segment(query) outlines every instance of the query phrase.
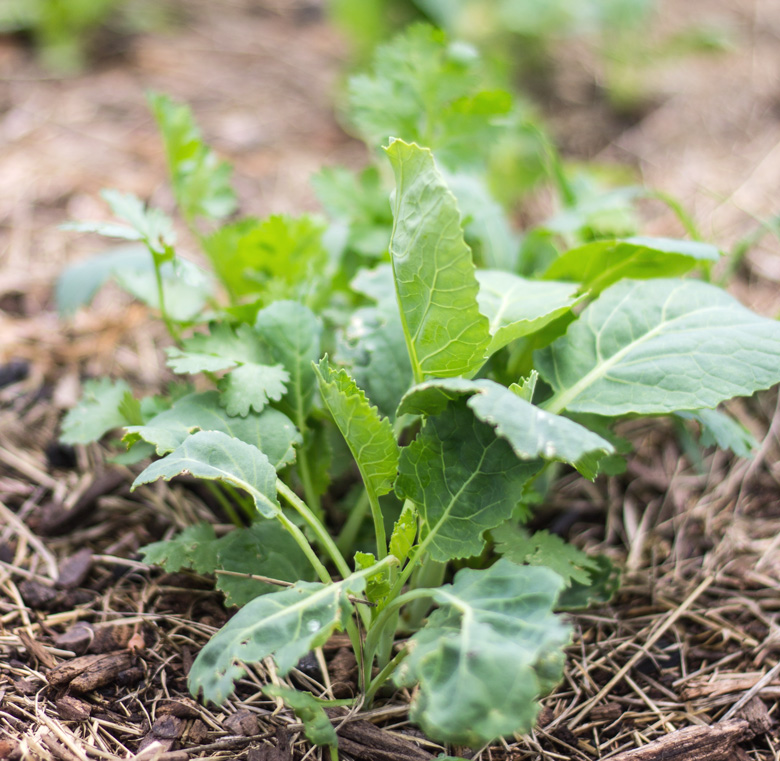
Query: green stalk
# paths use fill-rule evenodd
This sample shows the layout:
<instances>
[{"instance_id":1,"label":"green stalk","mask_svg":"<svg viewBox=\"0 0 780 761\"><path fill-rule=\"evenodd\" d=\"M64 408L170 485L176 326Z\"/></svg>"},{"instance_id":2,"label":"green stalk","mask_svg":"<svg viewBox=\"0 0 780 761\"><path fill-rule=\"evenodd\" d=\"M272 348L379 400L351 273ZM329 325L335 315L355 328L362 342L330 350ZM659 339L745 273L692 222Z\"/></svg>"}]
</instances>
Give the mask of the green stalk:
<instances>
[{"instance_id":1,"label":"green stalk","mask_svg":"<svg viewBox=\"0 0 780 761\"><path fill-rule=\"evenodd\" d=\"M446 564L432 560L428 555L418 567L412 579L411 586L415 589L434 589L442 586L446 570ZM407 626L413 631L419 628L423 619L430 609L430 601L418 600L410 605L405 614Z\"/></svg>"},{"instance_id":2,"label":"green stalk","mask_svg":"<svg viewBox=\"0 0 780 761\"><path fill-rule=\"evenodd\" d=\"M370 506L369 496L365 488L360 497L347 518L336 540L336 544L340 551L345 554L349 553L353 547L358 533L368 511Z\"/></svg>"},{"instance_id":3,"label":"green stalk","mask_svg":"<svg viewBox=\"0 0 780 761\"><path fill-rule=\"evenodd\" d=\"M352 573L343 556L323 525L306 504L283 482L277 478L276 487L277 491L301 516L314 533L323 550L327 552L342 577L346 578Z\"/></svg>"},{"instance_id":4,"label":"green stalk","mask_svg":"<svg viewBox=\"0 0 780 761\"><path fill-rule=\"evenodd\" d=\"M389 660L376 676L372 679L370 684L364 695L364 706L370 709L374 697L379 688L386 682L389 677L395 670L404 658L408 656L409 650L404 647L396 656Z\"/></svg>"},{"instance_id":5,"label":"green stalk","mask_svg":"<svg viewBox=\"0 0 780 761\"><path fill-rule=\"evenodd\" d=\"M159 264L156 255L152 252L159 307L163 321L169 334L174 341L178 344L180 340L180 335L169 315L166 308L165 303L163 280Z\"/></svg>"},{"instance_id":6,"label":"green stalk","mask_svg":"<svg viewBox=\"0 0 780 761\"><path fill-rule=\"evenodd\" d=\"M333 580L325 567L319 559L301 530L280 511L278 518L286 530L292 535L296 542L304 553L322 582L325 584L332 584Z\"/></svg>"},{"instance_id":7,"label":"green stalk","mask_svg":"<svg viewBox=\"0 0 780 761\"><path fill-rule=\"evenodd\" d=\"M207 488L225 512L229 519L236 527L241 528L244 524L223 491L214 481L206 480L204 482Z\"/></svg>"},{"instance_id":8,"label":"green stalk","mask_svg":"<svg viewBox=\"0 0 780 761\"><path fill-rule=\"evenodd\" d=\"M322 510L320 497L313 483L309 461L307 453L302 446L297 453L297 459L298 471L303 488L306 501L311 507L312 512L321 520ZM304 425L299 423L298 427L302 434L305 429Z\"/></svg>"}]
</instances>

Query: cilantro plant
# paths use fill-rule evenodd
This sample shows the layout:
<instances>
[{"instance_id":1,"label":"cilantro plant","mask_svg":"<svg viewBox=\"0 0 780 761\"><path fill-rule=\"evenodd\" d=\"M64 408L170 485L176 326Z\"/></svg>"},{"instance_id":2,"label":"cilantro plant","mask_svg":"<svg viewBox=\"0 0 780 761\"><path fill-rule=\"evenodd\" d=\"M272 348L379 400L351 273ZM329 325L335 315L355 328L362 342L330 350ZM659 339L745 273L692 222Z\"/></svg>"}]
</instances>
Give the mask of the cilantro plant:
<instances>
[{"instance_id":1,"label":"cilantro plant","mask_svg":"<svg viewBox=\"0 0 780 761\"><path fill-rule=\"evenodd\" d=\"M191 691L219 704L228 698L247 665L271 656L282 676L339 629L348 632L359 663L359 699L368 706L388 682L415 689L409 715L433 739L475 747L533 726L539 699L560 680L569 629L555 609L583 605L614 583L609 566L544 531L529 533L530 495L558 467L572 467L588 478L617 470L625 444L611 431L617 420L636 415L673 415L696 420L726 446L745 448L734 421L716 407L733 396L745 396L780 382L780 325L752 312L713 284L684 275L697 270L706 274L719 252L701 242L631 237L576 241L533 276L522 275L521 242L515 239L505 257L473 256L492 228L476 207L468 219L448 184L456 173L483 161L466 143L440 166L429 147L395 137L383 150L395 184L388 210L380 209L381 168L356 178L334 169L317 180L333 220L310 216L223 221L235 206L227 169L203 143L187 109L159 95L151 98L166 144L175 195L187 223L199 237L213 269L204 272L175 253L170 220L131 197L110 192L106 197L123 224L80 225L143 247L112 252L86 281L67 272L58 289L61 304L72 311L109 276L159 310L170 330L169 367L179 376L202 375L210 389L196 392L180 384L167 396L135 400L125 382L95 381L62 426L65 441L87 442L123 426L128 458L156 456L136 477L133 488L186 473L204 480L237 529L220 538L206 523L144 549L145 558L170 570L216 571L229 604L244 605L199 654L188 674ZM301 717L313 742L334 746L338 741L323 711L326 698L270 686L265 694L283 699Z\"/></svg>"}]
</instances>

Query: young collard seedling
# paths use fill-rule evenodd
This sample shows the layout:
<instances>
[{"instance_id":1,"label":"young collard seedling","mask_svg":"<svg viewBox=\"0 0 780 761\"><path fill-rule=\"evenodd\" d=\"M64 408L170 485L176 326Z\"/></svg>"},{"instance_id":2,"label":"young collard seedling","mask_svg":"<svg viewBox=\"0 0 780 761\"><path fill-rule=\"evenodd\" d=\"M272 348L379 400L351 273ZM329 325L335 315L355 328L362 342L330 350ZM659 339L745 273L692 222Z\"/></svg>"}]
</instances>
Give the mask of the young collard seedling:
<instances>
[{"instance_id":1,"label":"young collard seedling","mask_svg":"<svg viewBox=\"0 0 780 761\"><path fill-rule=\"evenodd\" d=\"M386 682L416 689L409 715L434 739L475 747L532 726L540 698L559 680L570 630L554 612L556 606L581 606L610 583L610 567L545 532L527 533L528 495L557 462L572 466L589 479L615 469L619 442L609 428L627 415L676 415L696 419L726 446L744 446L744 433L715 406L727 399L770 387L780 380L780 325L751 312L714 285L680 276L709 266L719 253L704 243L645 238L581 241L533 279L517 275L518 268L476 268L463 226L478 234L447 185L457 166L441 171L428 147L392 139L385 151L395 178L388 251L369 250L381 225L357 237L355 220L367 221L365 204L349 219L350 194L343 196L337 225L309 216L234 221L208 234L200 232L202 222L215 224L235 207L227 169L202 142L187 109L156 95L152 102L164 135L177 199L191 228L200 238L231 304L221 308L210 274L176 256L170 220L131 197L113 192L106 197L123 225L79 226L135 242L149 250L141 265L137 250L115 252L85 279L66 275L59 290L60 302L72 310L109 276L162 313L174 341L168 363L177 374L203 374L214 382L209 392L177 386L167 396L135 400L124 382L92 382L83 403L64 420L64 439L74 442L95 440L114 427L125 427L129 458L161 457L139 473L135 486L188 473L206 481L237 529L219 539L205 523L145 549L145 558L169 570L222 571L217 582L230 604L245 605L203 650L190 670L190 688L208 700L224 702L247 664L272 656L282 676L338 629L349 633L359 664L361 699L369 705ZM301 717L313 742L335 745L320 698L274 686L266 694L284 699ZM360 483L324 511L321 500L331 478L356 472ZM410 636L399 650L393 646L399 632Z\"/></svg>"}]
</instances>

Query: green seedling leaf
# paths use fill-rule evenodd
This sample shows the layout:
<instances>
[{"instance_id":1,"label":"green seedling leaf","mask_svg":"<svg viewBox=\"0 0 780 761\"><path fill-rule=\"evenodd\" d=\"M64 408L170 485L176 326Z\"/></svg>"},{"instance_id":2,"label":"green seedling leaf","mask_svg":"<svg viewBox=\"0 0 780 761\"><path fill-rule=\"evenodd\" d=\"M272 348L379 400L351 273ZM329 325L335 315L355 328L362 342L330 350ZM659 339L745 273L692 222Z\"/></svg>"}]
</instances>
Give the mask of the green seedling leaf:
<instances>
[{"instance_id":1,"label":"green seedling leaf","mask_svg":"<svg viewBox=\"0 0 780 761\"><path fill-rule=\"evenodd\" d=\"M483 533L508 519L519 499L523 484L541 468L541 461L520 462L508 441L496 436L494 429L478 420L464 402L454 402L439 414L428 418L416 440L402 450L395 490L398 498L413 501L423 521L421 537L432 560L443 562L453 559L478 555L484 547Z\"/></svg>"},{"instance_id":2,"label":"green seedling leaf","mask_svg":"<svg viewBox=\"0 0 780 761\"><path fill-rule=\"evenodd\" d=\"M281 698L287 706L291 709L304 725L304 732L306 736L315 746L337 746L338 740L335 730L323 707L311 693L299 691L282 685L265 685L262 690L265 695L276 698Z\"/></svg>"},{"instance_id":3,"label":"green seedling leaf","mask_svg":"<svg viewBox=\"0 0 780 761\"><path fill-rule=\"evenodd\" d=\"M641 279L679 276L698 266L718 261L720 253L716 247L702 242L656 238L633 237L622 240L599 240L569 250L552 263L544 277L550 280L565 280L578 282L593 294L599 293L614 283L626 278Z\"/></svg>"},{"instance_id":4,"label":"green seedling leaf","mask_svg":"<svg viewBox=\"0 0 780 761\"><path fill-rule=\"evenodd\" d=\"M395 522L389 545L389 553L397 558L402 565L408 557L417 535L418 525L417 511L412 503L408 502L404 506L399 519Z\"/></svg>"},{"instance_id":5,"label":"green seedling leaf","mask_svg":"<svg viewBox=\"0 0 780 761\"><path fill-rule=\"evenodd\" d=\"M124 194L116 190L106 189L101 192L101 196L108 204L113 214L119 219L127 223L137 235L136 239L144 242L151 252L162 261L174 258L171 247L175 242L175 235L172 220L160 210L155 208L147 208L141 200L132 194ZM106 235L104 227L102 234Z\"/></svg>"},{"instance_id":6,"label":"green seedling leaf","mask_svg":"<svg viewBox=\"0 0 780 761\"><path fill-rule=\"evenodd\" d=\"M365 596L369 601L381 606L390 592L391 588L389 569L385 567L374 574L370 575L366 578L366 587ZM355 571L370 570L376 563L376 557L371 553L355 552Z\"/></svg>"},{"instance_id":7,"label":"green seedling leaf","mask_svg":"<svg viewBox=\"0 0 780 761\"><path fill-rule=\"evenodd\" d=\"M517 457L523 460L534 460L538 458L569 463L591 480L598 473L599 461L614 450L612 445L601 437L567 418L548 413L529 403L510 390L490 380L470 381L458 378L426 381L409 391L400 404L398 414L439 414L455 399L467 396L467 403L476 418L495 428L495 434L508 442Z\"/></svg>"},{"instance_id":8,"label":"green seedling leaf","mask_svg":"<svg viewBox=\"0 0 780 761\"><path fill-rule=\"evenodd\" d=\"M291 417L300 428L304 428L306 418L312 407L317 384L313 363L320 359L321 323L311 310L301 304L290 301L277 301L258 313L255 328L266 347L271 361L280 364L289 375L287 394L279 406Z\"/></svg>"},{"instance_id":9,"label":"green seedling leaf","mask_svg":"<svg viewBox=\"0 0 780 761\"><path fill-rule=\"evenodd\" d=\"M220 405L218 392L210 391L187 395L177 400L170 408L152 417L144 426L127 426L125 440L129 445L141 439L154 445L158 455L169 453L184 443L187 438L197 430L218 431L258 448L267 456L271 464L278 470L295 461L295 446L303 441L291 420L284 413L272 408L266 408L259 414L250 412L246 417L232 417Z\"/></svg>"},{"instance_id":10,"label":"green seedling leaf","mask_svg":"<svg viewBox=\"0 0 780 761\"><path fill-rule=\"evenodd\" d=\"M150 544L141 549L146 563L158 565L168 572L190 569L203 574L223 570L247 575L243 577L217 573L216 588L225 593L225 601L227 606L242 606L259 595L278 591L279 587L250 577L254 574L292 583L310 578L312 572L309 562L291 535L276 521L262 520L247 528L235 529L217 540L211 524L202 523L187 528L175 538Z\"/></svg>"},{"instance_id":11,"label":"green seedling leaf","mask_svg":"<svg viewBox=\"0 0 780 761\"><path fill-rule=\"evenodd\" d=\"M251 363L246 363L231 371L219 384L223 392L219 402L225 406L228 415L246 417L250 411L261 412L271 400L277 402L284 396L287 383L291 378L281 365L270 366Z\"/></svg>"},{"instance_id":12,"label":"green seedling leaf","mask_svg":"<svg viewBox=\"0 0 780 761\"><path fill-rule=\"evenodd\" d=\"M148 466L134 481L131 489L160 479L169 480L184 473L189 473L197 478L225 481L246 491L252 498L259 513L266 518L273 518L279 514L280 508L276 498L276 471L264 453L255 447L218 431L200 431L191 435L174 451Z\"/></svg>"},{"instance_id":13,"label":"green seedling leaf","mask_svg":"<svg viewBox=\"0 0 780 761\"><path fill-rule=\"evenodd\" d=\"M325 357L315 367L323 400L351 451L360 471L364 483L377 497L390 492L396 476L400 452L390 421L386 418L380 418L377 408L370 405L363 392L344 369L334 369Z\"/></svg>"},{"instance_id":14,"label":"green seedling leaf","mask_svg":"<svg viewBox=\"0 0 780 761\"><path fill-rule=\"evenodd\" d=\"M59 276L55 289L55 299L60 317L70 317L81 307L89 304L98 290L118 272L126 269L136 271L146 269L153 272L153 261L145 247L136 245L126 245L117 247L96 256L69 265Z\"/></svg>"},{"instance_id":15,"label":"green seedling leaf","mask_svg":"<svg viewBox=\"0 0 780 761\"><path fill-rule=\"evenodd\" d=\"M221 219L232 213L237 205L235 194L230 184L232 169L228 163L221 161L203 141L199 130L194 121L189 107L175 102L164 94L148 93L148 101L162 135L174 193L184 216L190 220L199 217L210 219Z\"/></svg>"},{"instance_id":16,"label":"green seedling leaf","mask_svg":"<svg viewBox=\"0 0 780 761\"><path fill-rule=\"evenodd\" d=\"M532 403L538 379L538 373L536 370L532 370L527 378L522 379L519 383L513 383L508 388L519 397L530 403Z\"/></svg>"},{"instance_id":17,"label":"green seedling leaf","mask_svg":"<svg viewBox=\"0 0 780 761\"><path fill-rule=\"evenodd\" d=\"M730 450L739 457L751 457L759 445L754 436L739 422L725 413L712 409L703 409L694 411L677 413L678 417L696 421L701 427L700 445L707 447L712 446Z\"/></svg>"},{"instance_id":18,"label":"green seedling leaf","mask_svg":"<svg viewBox=\"0 0 780 761\"><path fill-rule=\"evenodd\" d=\"M488 355L492 354L517 339L538 331L567 312L581 300L577 295L577 286L570 283L526 280L508 272L493 270L480 270L476 273L480 288L478 296L479 309L490 321L491 340L487 350Z\"/></svg>"},{"instance_id":19,"label":"green seedling leaf","mask_svg":"<svg viewBox=\"0 0 780 761\"><path fill-rule=\"evenodd\" d=\"M396 189L394 197L394 226L390 245L397 295L414 374L418 380L436 376L447 377L473 374L483 364L490 337L487 320L479 311L477 304L478 285L470 251L463 238L457 205L436 167L430 150L395 139L386 150L396 175Z\"/></svg>"},{"instance_id":20,"label":"green seedling leaf","mask_svg":"<svg viewBox=\"0 0 780 761\"><path fill-rule=\"evenodd\" d=\"M748 395L780 382L780 323L755 314L719 288L699 281L663 280L625 281L608 288L569 328L566 335L535 355L537 370L552 387L555 395L544 404L546 409L556 412L566 409L609 416L633 413L654 414L713 407L731 397Z\"/></svg>"},{"instance_id":21,"label":"green seedling leaf","mask_svg":"<svg viewBox=\"0 0 780 761\"><path fill-rule=\"evenodd\" d=\"M606 555L596 555L589 558L595 567L588 570L590 578L588 583L581 583L575 580L561 594L557 605L558 609L567 611L582 610L592 606L607 603L613 598L620 586L621 578L620 569L613 564Z\"/></svg>"},{"instance_id":22,"label":"green seedling leaf","mask_svg":"<svg viewBox=\"0 0 780 761\"><path fill-rule=\"evenodd\" d=\"M574 582L588 586L591 582L591 573L598 571L598 565L594 559L556 535L544 530L531 534L511 521L490 532L495 544L496 553L520 565L544 566L550 568L563 578L565 587L569 588Z\"/></svg>"},{"instance_id":23,"label":"green seedling leaf","mask_svg":"<svg viewBox=\"0 0 780 761\"><path fill-rule=\"evenodd\" d=\"M107 378L85 381L81 398L76 407L68 411L63 421L60 439L65 444L84 444L99 440L105 433L128 423L120 408L126 395L131 393L128 384L121 380L114 382Z\"/></svg>"},{"instance_id":24,"label":"green seedling leaf","mask_svg":"<svg viewBox=\"0 0 780 761\"><path fill-rule=\"evenodd\" d=\"M307 652L324 644L334 631L343 628L351 611L349 594L359 592L362 587L362 578L357 573L344 581L327 585L309 582L299 582L289 589L255 598L243 608L214 636L198 655L191 668L188 680L189 689L195 694L202 690L204 699L221 705L232 691L234 682L244 674L242 663L256 663L269 656L274 657L280 674L286 675Z\"/></svg>"},{"instance_id":25,"label":"green seedling leaf","mask_svg":"<svg viewBox=\"0 0 780 761\"><path fill-rule=\"evenodd\" d=\"M208 371L214 372L231 368L246 362L263 364L267 358L267 354L258 335L249 325L241 324L234 329L226 322L217 322L209 324L209 334L198 333L184 340L181 348L172 347L167 350L169 367L178 373L194 373Z\"/></svg>"},{"instance_id":26,"label":"green seedling leaf","mask_svg":"<svg viewBox=\"0 0 780 761\"><path fill-rule=\"evenodd\" d=\"M410 716L432 739L475 748L508 734L531 731L539 709L538 699L553 687L562 677L563 657L560 648L569 641L569 628L551 613L563 582L552 570L539 567L522 567L502 559L486 570L465 569L457 572L454 582L431 592L440 607L430 617L425 627L412 637L410 655L400 664L395 683L404 687L420 686L410 710Z\"/></svg>"}]
</instances>

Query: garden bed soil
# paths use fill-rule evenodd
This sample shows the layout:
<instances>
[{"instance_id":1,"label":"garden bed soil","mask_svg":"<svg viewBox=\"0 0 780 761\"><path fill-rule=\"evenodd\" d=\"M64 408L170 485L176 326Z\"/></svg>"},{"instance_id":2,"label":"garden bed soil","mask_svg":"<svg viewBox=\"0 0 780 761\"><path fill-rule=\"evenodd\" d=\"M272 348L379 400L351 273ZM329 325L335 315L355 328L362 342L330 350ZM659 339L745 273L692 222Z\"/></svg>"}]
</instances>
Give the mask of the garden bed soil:
<instances>
[{"instance_id":1,"label":"garden bed soil","mask_svg":"<svg viewBox=\"0 0 780 761\"><path fill-rule=\"evenodd\" d=\"M365 162L365 151L341 130L330 105L345 62L344 43L308 2L183 3L184 23L163 34L138 36L120 58L108 58L82 77L60 81L41 73L17 39L0 39L0 493L0 759L185 761L189 758L267 760L321 757L306 741L294 716L259 693L262 684L279 679L270 661L252 667L224 707L202 706L186 690L186 674L196 653L229 615L211 581L193 574L165 574L138 561L138 549L186 522L210 515L197 491L185 485L129 490L131 471L105 462L98 446L65 448L56 443L62 412L77 400L83 379L105 374L128 379L139 392L155 391L166 377L159 334L144 309L111 290L68 323L57 320L51 289L63 266L99 249L97 241L57 229L67 219L105 217L98 190L115 186L172 209L160 143L142 95L150 87L191 103L209 141L236 165L236 183L247 215L316 208L307 177L323 164ZM624 430L639 450L623 476L593 484L572 475L563 479L537 521L607 555L625 567L623 586L612 603L572 616L575 631L563 683L546 700L533 733L492 746L475 756L484 759L593 759L624 752L619 758L778 759L777 708L780 695L780 498L777 394L768 393L731 407L762 443L755 458L745 462L718 451L691 462L668 426L635 421ZM620 125L597 99L579 97L600 64L586 54L558 70L561 87L546 107L563 146L571 156L631 164L647 183L679 198L708 236L727 249L776 210L780 9L774 0L691 0L684 4L665 1L656 26L658 35L670 35L705 18L731 23L734 45L726 53L689 55L644 72L649 97L642 113ZM388 693L369 711L334 712L343 756L370 760L435 758L441 751L472 758L469 749L441 747L422 736L407 720L408 692ZM780 312L778 248L769 235L739 266L732 290L750 306L769 316ZM298 684L344 696L355 692L354 660L338 636L292 677ZM650 233L680 235L678 221L659 204L645 208ZM183 232L183 252L194 254Z\"/></svg>"}]
</instances>

